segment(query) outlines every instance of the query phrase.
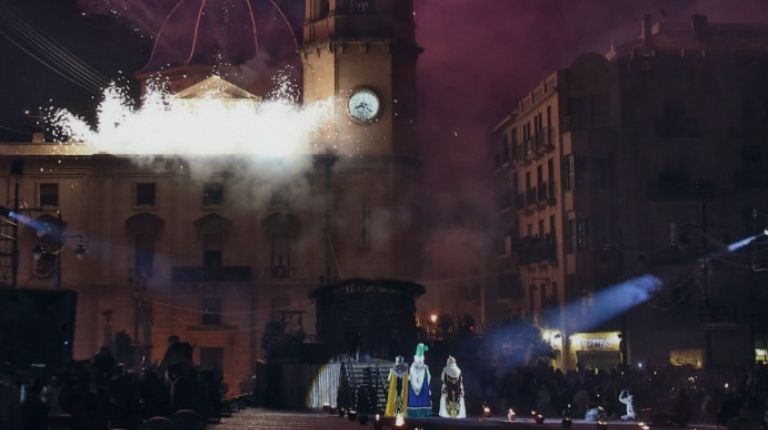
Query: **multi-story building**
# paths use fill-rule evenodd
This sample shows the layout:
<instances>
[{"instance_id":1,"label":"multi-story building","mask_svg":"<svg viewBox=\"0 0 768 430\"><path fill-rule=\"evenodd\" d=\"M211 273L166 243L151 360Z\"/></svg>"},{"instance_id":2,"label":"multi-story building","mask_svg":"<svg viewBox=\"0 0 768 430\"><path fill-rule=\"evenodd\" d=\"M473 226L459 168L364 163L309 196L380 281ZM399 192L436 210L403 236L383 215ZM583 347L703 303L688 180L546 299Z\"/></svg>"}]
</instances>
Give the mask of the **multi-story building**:
<instances>
[{"instance_id":1,"label":"multi-story building","mask_svg":"<svg viewBox=\"0 0 768 430\"><path fill-rule=\"evenodd\" d=\"M731 344L748 345L746 321L736 321L728 332L712 332L706 317L744 304L746 292L735 301L721 298L750 284L723 263L705 260L721 272L719 281L670 275L688 267L693 272L697 258L706 257L725 243L754 233L751 215L754 208L763 214L765 130L767 85L761 77L768 64L768 26L711 24L703 16L693 16L689 23L653 22L646 15L639 39L612 47L607 55L587 54L578 57L570 67L554 72L519 102L517 108L493 129L500 183L499 214L505 229L504 252L497 262L500 273L519 274L517 310L550 331L545 332L561 354L557 364L568 369L580 364L626 360L668 361L673 356L701 354L699 362L724 360ZM634 316L614 324L585 326L584 321L596 321L595 315L605 314L608 320L617 313L600 303L601 292L616 282L647 273L658 275L665 284ZM722 351L720 355L710 347L716 337ZM574 333L585 330L594 332L588 335Z\"/></svg>"},{"instance_id":2,"label":"multi-story building","mask_svg":"<svg viewBox=\"0 0 768 430\"><path fill-rule=\"evenodd\" d=\"M196 363L222 371L225 380L236 393L240 382L248 380L256 361L265 358L261 340L270 321L277 321L286 332L310 340L314 332L314 309L308 295L313 289L341 278L413 279L418 272L418 235L413 231L410 188L419 169L414 135L416 46L411 0L306 0L305 39L300 53L305 67L303 91L305 102L336 96L339 121L331 131L318 138L317 151L300 154L306 167L290 175L281 174L273 159L247 160L237 154L189 160L172 155L156 157L100 154L86 145L61 145L44 141L0 144L0 178L5 205L42 223L41 232L23 226L19 232L18 288L64 288L79 291L74 349L76 358L89 358L123 329L138 343L152 347L148 359L159 362L171 334L194 344ZM257 104L264 94L253 95L221 78L198 73L203 65L180 63L162 70L180 97L195 99L203 86L218 86L220 97L243 98ZM77 245L83 240L90 254L81 261L61 245ZM10 269L2 281L7 286L13 285ZM360 102L371 109L361 113ZM4 257L2 267L12 261Z\"/></svg>"}]
</instances>

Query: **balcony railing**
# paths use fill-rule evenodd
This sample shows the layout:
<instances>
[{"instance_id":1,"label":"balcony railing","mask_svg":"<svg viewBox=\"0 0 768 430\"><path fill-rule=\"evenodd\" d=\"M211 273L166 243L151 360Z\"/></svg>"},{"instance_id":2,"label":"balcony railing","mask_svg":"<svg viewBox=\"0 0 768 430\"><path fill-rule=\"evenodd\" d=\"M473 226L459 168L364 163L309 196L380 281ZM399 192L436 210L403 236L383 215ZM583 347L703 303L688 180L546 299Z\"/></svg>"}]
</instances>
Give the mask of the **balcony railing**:
<instances>
[{"instance_id":1,"label":"balcony railing","mask_svg":"<svg viewBox=\"0 0 768 430\"><path fill-rule=\"evenodd\" d=\"M252 271L250 267L240 266L230 266L212 267L198 266L196 267L174 267L172 271L172 279L174 283L227 283L250 282L252 279Z\"/></svg>"},{"instance_id":2,"label":"balcony railing","mask_svg":"<svg viewBox=\"0 0 768 430\"><path fill-rule=\"evenodd\" d=\"M557 248L555 239L550 237L544 238L530 237L520 239L519 243L516 249L520 263L525 264L531 264L557 260L556 251Z\"/></svg>"},{"instance_id":3,"label":"balcony railing","mask_svg":"<svg viewBox=\"0 0 768 430\"><path fill-rule=\"evenodd\" d=\"M548 197L550 202L554 202L556 200L555 187L555 181L551 180L547 182L548 190Z\"/></svg>"}]
</instances>

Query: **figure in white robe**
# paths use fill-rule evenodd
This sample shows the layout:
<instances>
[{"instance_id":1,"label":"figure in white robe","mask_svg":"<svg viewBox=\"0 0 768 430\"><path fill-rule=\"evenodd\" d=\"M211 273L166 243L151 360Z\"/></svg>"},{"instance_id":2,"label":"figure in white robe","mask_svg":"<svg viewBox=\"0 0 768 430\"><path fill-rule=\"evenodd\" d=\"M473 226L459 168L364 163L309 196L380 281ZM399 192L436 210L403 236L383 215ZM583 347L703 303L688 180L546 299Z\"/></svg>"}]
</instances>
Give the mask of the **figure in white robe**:
<instances>
[{"instance_id":1,"label":"figure in white robe","mask_svg":"<svg viewBox=\"0 0 768 430\"><path fill-rule=\"evenodd\" d=\"M626 414L621 417L622 420L625 421L635 420L636 416L634 405L634 397L629 390L626 389L621 391L620 395L618 400L622 403L626 405Z\"/></svg>"},{"instance_id":2,"label":"figure in white robe","mask_svg":"<svg viewBox=\"0 0 768 430\"><path fill-rule=\"evenodd\" d=\"M454 357L449 356L447 360L447 364L444 368L441 377L442 384L439 415L446 418L466 418L466 411L464 395L463 377Z\"/></svg>"}]
</instances>

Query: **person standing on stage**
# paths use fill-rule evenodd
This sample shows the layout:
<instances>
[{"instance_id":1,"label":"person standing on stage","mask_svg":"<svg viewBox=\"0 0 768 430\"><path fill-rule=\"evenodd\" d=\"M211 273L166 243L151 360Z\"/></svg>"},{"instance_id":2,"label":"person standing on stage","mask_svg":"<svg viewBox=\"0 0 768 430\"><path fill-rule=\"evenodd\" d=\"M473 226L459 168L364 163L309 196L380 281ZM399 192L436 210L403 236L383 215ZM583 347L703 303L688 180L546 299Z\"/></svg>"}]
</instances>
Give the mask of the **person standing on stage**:
<instances>
[{"instance_id":1,"label":"person standing on stage","mask_svg":"<svg viewBox=\"0 0 768 430\"><path fill-rule=\"evenodd\" d=\"M384 415L390 417L394 417L398 415L405 415L407 411L408 385L409 377L407 364L402 356L397 356L395 360L395 364L390 370L388 378L389 386L386 406Z\"/></svg>"},{"instance_id":2,"label":"person standing on stage","mask_svg":"<svg viewBox=\"0 0 768 430\"><path fill-rule=\"evenodd\" d=\"M463 383L463 377L454 357L449 356L447 360L447 364L444 368L441 377L442 384L439 415L446 418L466 418L466 413Z\"/></svg>"},{"instance_id":3,"label":"person standing on stage","mask_svg":"<svg viewBox=\"0 0 768 430\"><path fill-rule=\"evenodd\" d=\"M416 352L413 362L410 368L408 388L407 411L408 417L427 417L433 414L430 389L430 382L431 378L428 366L425 363L425 358L424 353L429 349L423 343L419 343L416 348Z\"/></svg>"}]
</instances>

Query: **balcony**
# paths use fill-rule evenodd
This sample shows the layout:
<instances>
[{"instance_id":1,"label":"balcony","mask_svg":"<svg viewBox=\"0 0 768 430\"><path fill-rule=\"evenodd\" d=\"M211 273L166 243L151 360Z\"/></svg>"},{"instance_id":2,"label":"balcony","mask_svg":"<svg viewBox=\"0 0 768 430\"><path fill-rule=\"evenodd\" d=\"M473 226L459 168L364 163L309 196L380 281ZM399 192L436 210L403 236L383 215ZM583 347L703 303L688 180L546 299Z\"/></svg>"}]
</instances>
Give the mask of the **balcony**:
<instances>
[{"instance_id":1,"label":"balcony","mask_svg":"<svg viewBox=\"0 0 768 430\"><path fill-rule=\"evenodd\" d=\"M521 264L532 264L557 261L556 250L556 239L549 237L545 238L533 237L527 237L520 240L516 250Z\"/></svg>"},{"instance_id":2,"label":"balcony","mask_svg":"<svg viewBox=\"0 0 768 430\"><path fill-rule=\"evenodd\" d=\"M190 283L238 283L251 282L252 278L252 272L250 267L240 266L224 266L214 267L197 266L193 267L174 267L172 271L172 281L179 284Z\"/></svg>"},{"instance_id":3,"label":"balcony","mask_svg":"<svg viewBox=\"0 0 768 430\"><path fill-rule=\"evenodd\" d=\"M548 192L548 200L550 204L555 204L556 202L555 185L555 181L549 181L547 182Z\"/></svg>"}]
</instances>

